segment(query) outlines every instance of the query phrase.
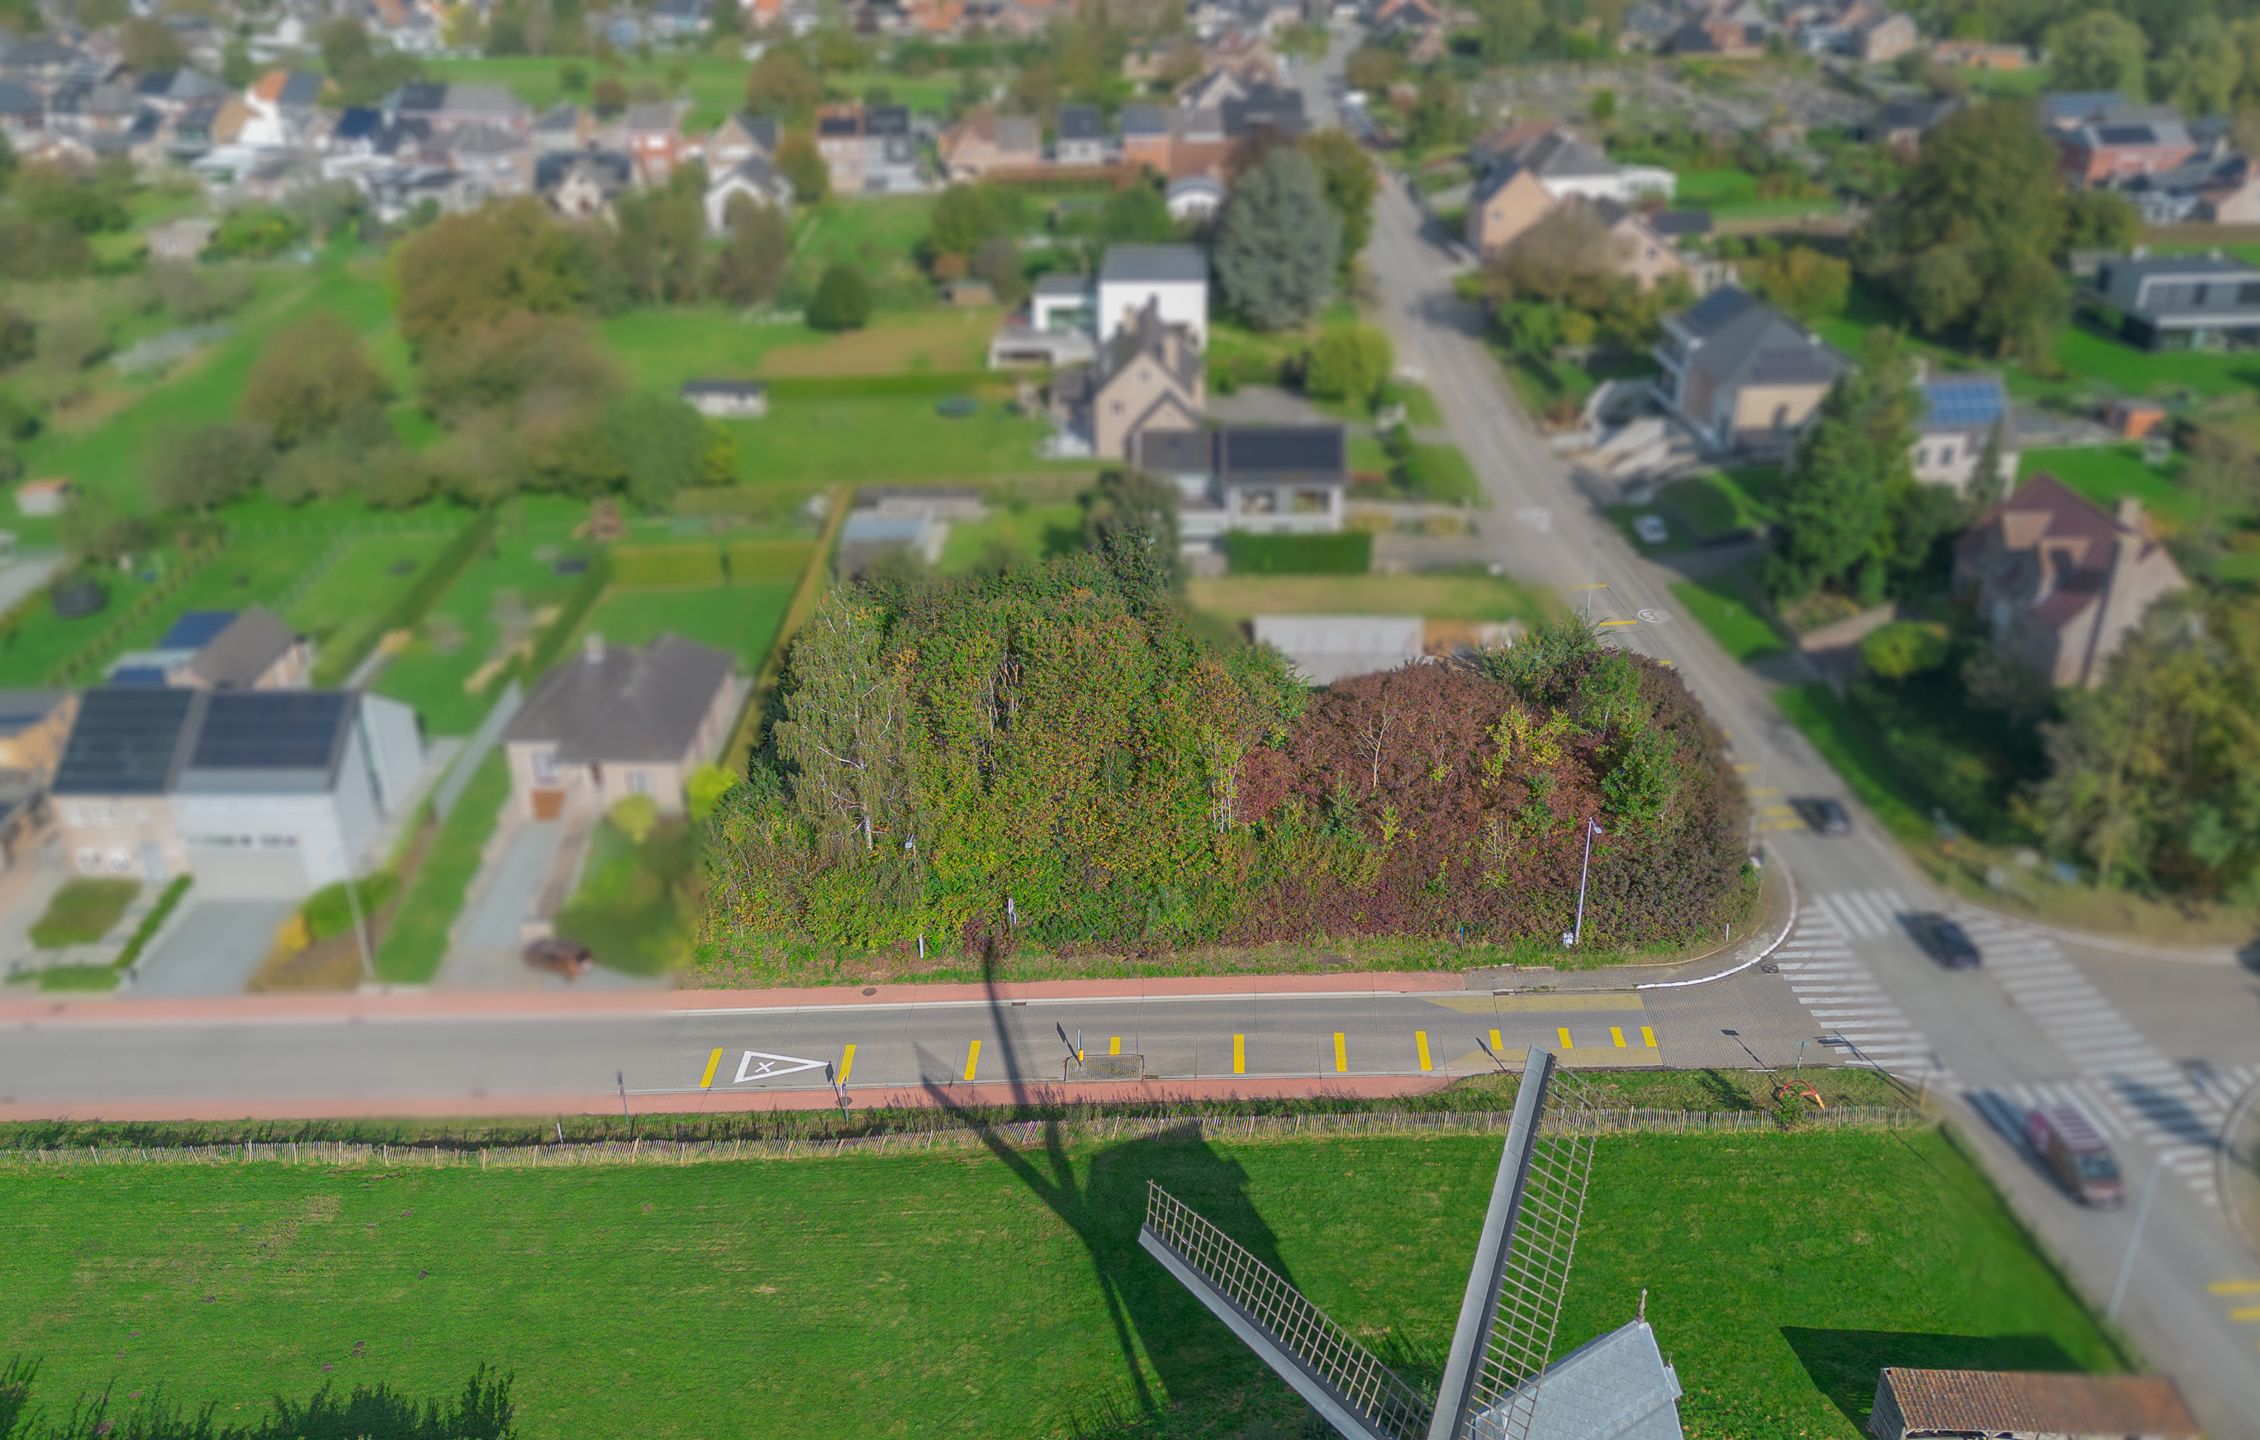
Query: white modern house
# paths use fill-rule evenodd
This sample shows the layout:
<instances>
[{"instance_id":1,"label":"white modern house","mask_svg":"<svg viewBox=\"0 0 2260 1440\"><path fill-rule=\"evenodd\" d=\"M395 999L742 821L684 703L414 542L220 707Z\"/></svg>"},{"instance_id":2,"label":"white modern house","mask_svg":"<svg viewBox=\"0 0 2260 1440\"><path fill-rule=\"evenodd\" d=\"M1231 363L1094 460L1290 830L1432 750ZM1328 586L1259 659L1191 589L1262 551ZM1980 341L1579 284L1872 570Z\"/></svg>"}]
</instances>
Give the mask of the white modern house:
<instances>
[{"instance_id":1,"label":"white modern house","mask_svg":"<svg viewBox=\"0 0 2260 1440\"><path fill-rule=\"evenodd\" d=\"M218 898L298 898L364 869L373 861L384 828L406 807L425 773L425 750L414 713L401 703L362 692L292 690L220 691L129 684L87 691L50 791L66 858L79 874L130 877L157 884L180 874L194 875L200 895Z\"/></svg>"},{"instance_id":2,"label":"white modern house","mask_svg":"<svg viewBox=\"0 0 2260 1440\"><path fill-rule=\"evenodd\" d=\"M1150 300L1157 303L1165 323L1181 326L1191 335L1196 348L1205 350L1208 333L1209 266L1206 252L1197 246L1178 244L1112 246L1107 252L1098 276L1095 313L1098 343L1103 347L1122 329L1126 320L1142 311Z\"/></svg>"}]
</instances>

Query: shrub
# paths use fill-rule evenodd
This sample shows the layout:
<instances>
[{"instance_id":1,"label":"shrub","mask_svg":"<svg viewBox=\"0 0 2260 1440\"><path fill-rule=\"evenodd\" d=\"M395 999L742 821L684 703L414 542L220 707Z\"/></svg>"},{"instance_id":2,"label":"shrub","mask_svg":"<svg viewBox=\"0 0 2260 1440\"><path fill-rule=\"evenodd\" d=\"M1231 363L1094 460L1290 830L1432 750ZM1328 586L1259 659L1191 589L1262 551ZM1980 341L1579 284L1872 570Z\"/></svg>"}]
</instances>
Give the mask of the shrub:
<instances>
[{"instance_id":1,"label":"shrub","mask_svg":"<svg viewBox=\"0 0 2260 1440\"><path fill-rule=\"evenodd\" d=\"M315 892L300 907L299 914L309 944L347 933L353 928L353 917L356 904L364 923L391 899L399 888L399 877L393 872L380 870L350 882L336 882ZM348 883L355 887L355 894L348 896Z\"/></svg>"},{"instance_id":2,"label":"shrub","mask_svg":"<svg viewBox=\"0 0 2260 1440\"><path fill-rule=\"evenodd\" d=\"M868 322L872 308L872 300L867 280L860 269L849 265L834 263L824 271L807 311L807 323L815 329L837 332L862 328Z\"/></svg>"},{"instance_id":3,"label":"shrub","mask_svg":"<svg viewBox=\"0 0 2260 1440\"><path fill-rule=\"evenodd\" d=\"M1262 535L1236 531L1226 534L1225 545L1229 572L1236 574L1363 574L1370 569L1373 536L1361 531L1305 535Z\"/></svg>"},{"instance_id":4,"label":"shrub","mask_svg":"<svg viewBox=\"0 0 2260 1440\"><path fill-rule=\"evenodd\" d=\"M1387 335L1376 326L1357 324L1329 326L1323 331L1309 360L1305 376L1305 392L1320 400L1351 400L1363 404L1373 403L1389 376L1394 359Z\"/></svg>"},{"instance_id":5,"label":"shrub","mask_svg":"<svg viewBox=\"0 0 2260 1440\"><path fill-rule=\"evenodd\" d=\"M738 776L720 766L710 763L700 765L691 773L686 786L688 811L692 821L703 822L712 816L723 798L738 782Z\"/></svg>"},{"instance_id":6,"label":"shrub","mask_svg":"<svg viewBox=\"0 0 2260 1440\"><path fill-rule=\"evenodd\" d=\"M625 797L613 805L607 815L608 822L632 844L640 847L647 842L657 825L659 818L657 802L647 794L636 794Z\"/></svg>"},{"instance_id":7,"label":"shrub","mask_svg":"<svg viewBox=\"0 0 2260 1440\"><path fill-rule=\"evenodd\" d=\"M1934 623L1895 620L1878 628L1863 639L1860 646L1860 657L1868 671L1883 680L1898 682L1935 669L1944 664L1951 654L1951 641L1945 626Z\"/></svg>"}]
</instances>

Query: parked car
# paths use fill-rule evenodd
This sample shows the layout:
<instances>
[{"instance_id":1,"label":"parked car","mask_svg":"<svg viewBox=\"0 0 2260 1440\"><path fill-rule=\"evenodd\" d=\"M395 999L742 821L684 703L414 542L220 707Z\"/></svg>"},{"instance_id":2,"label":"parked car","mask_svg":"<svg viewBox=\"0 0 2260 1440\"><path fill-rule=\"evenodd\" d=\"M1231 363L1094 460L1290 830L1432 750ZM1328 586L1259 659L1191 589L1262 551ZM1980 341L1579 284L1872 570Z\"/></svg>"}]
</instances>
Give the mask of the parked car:
<instances>
[{"instance_id":1,"label":"parked car","mask_svg":"<svg viewBox=\"0 0 2260 1440\"><path fill-rule=\"evenodd\" d=\"M1662 517L1651 512L1637 515L1632 519L1632 527L1636 536L1642 543L1653 546L1663 545L1671 538L1668 526Z\"/></svg>"},{"instance_id":2,"label":"parked car","mask_svg":"<svg viewBox=\"0 0 2260 1440\"><path fill-rule=\"evenodd\" d=\"M1792 806L1811 830L1822 834L1836 836L1850 834L1853 828L1848 811L1842 803L1830 797L1806 797L1792 801Z\"/></svg>"},{"instance_id":3,"label":"parked car","mask_svg":"<svg viewBox=\"0 0 2260 1440\"><path fill-rule=\"evenodd\" d=\"M524 962L534 969L559 976L568 981L576 980L593 966L593 954L584 944L556 937L537 939L526 946L523 954Z\"/></svg>"},{"instance_id":4,"label":"parked car","mask_svg":"<svg viewBox=\"0 0 2260 1440\"><path fill-rule=\"evenodd\" d=\"M2032 1152L2073 1198L2092 1208L2111 1209L2124 1204L2124 1180L2109 1145L2081 1111L2069 1105L2053 1105L2034 1109L2027 1118L2025 1139Z\"/></svg>"},{"instance_id":5,"label":"parked car","mask_svg":"<svg viewBox=\"0 0 2260 1440\"><path fill-rule=\"evenodd\" d=\"M1904 917L1903 923L1914 942L1937 963L1948 969L1976 969L1982 962L1981 952L1963 928L1953 920L1935 913L1919 913Z\"/></svg>"}]
</instances>

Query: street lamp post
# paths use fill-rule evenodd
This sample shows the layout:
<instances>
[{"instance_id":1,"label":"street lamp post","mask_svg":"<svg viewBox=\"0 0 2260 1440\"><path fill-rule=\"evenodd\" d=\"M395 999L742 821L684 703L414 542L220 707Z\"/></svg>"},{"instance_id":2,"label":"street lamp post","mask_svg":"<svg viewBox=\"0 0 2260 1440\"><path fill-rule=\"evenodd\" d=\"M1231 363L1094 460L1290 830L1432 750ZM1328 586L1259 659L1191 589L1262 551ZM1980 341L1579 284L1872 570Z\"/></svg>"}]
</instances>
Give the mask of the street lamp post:
<instances>
[{"instance_id":1,"label":"street lamp post","mask_svg":"<svg viewBox=\"0 0 2260 1440\"><path fill-rule=\"evenodd\" d=\"M1573 948L1581 941L1583 913L1585 906L1593 837L1602 832L1595 819L1589 817L1585 823L1585 834L1578 895L1573 930L1564 936L1566 946Z\"/></svg>"},{"instance_id":2,"label":"street lamp post","mask_svg":"<svg viewBox=\"0 0 2260 1440\"><path fill-rule=\"evenodd\" d=\"M2106 1312L2106 1321L2115 1322L2133 1273L2140 1243L2166 1156L2161 1153L2154 1158L2136 1214L2126 1250Z\"/></svg>"}]
</instances>

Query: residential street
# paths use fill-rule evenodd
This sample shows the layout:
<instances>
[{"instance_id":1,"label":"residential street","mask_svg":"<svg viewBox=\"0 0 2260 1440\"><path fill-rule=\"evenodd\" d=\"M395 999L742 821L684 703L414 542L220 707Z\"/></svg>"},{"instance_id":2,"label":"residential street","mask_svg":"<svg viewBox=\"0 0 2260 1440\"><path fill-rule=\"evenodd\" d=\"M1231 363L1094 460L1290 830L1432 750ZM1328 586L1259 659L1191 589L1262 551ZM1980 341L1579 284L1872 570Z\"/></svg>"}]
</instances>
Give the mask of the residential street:
<instances>
[{"instance_id":1,"label":"residential street","mask_svg":"<svg viewBox=\"0 0 2260 1440\"><path fill-rule=\"evenodd\" d=\"M1856 835L1832 838L1788 832L1767 848L1770 862L1792 869L1805 906L1779 967L1812 1014L1813 1031L1859 1039L1860 1052L1903 1074L1932 1078L1976 1136L1988 1170L2098 1306L2110 1296L2137 1207L2105 1215L2077 1208L1995 1129L2040 1100L2067 1099L2087 1110L2114 1139L2137 1195L2155 1156L2163 1177L2119 1320L2147 1359L2179 1377L2217 1436L2260 1436L2260 1334L2231 1319L2233 1288L2260 1278L2260 1264L2227 1231L2213 1190L2219 1132L2237 1093L2260 1074L2260 981L2241 966L2154 960L2145 967L2138 1024L2106 995L2127 991L2128 956L2060 944L2016 927L1970 925L1990 957L1983 974L1943 973L1913 947L1896 921L1911 909L1954 910L1864 817ZM1423 232L1420 211L1393 181L1383 189L1367 263L1400 367L1419 371L1491 497L1481 530L1507 572L1552 586L1608 626L1614 641L1675 666L1725 732L1756 796L1847 795L1831 770L1774 710L1765 680L1731 660L1692 619L1676 615L1668 571L1639 557L1588 502L1512 396L1477 335L1482 318L1452 295L1455 256ZM1332 111L1319 76L1305 76L1305 95L1322 116Z\"/></svg>"}]
</instances>

